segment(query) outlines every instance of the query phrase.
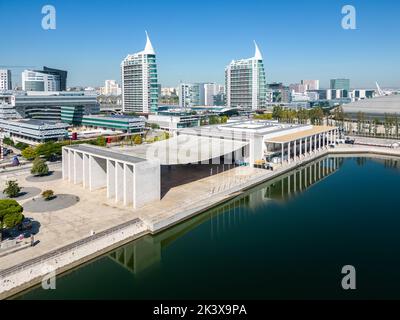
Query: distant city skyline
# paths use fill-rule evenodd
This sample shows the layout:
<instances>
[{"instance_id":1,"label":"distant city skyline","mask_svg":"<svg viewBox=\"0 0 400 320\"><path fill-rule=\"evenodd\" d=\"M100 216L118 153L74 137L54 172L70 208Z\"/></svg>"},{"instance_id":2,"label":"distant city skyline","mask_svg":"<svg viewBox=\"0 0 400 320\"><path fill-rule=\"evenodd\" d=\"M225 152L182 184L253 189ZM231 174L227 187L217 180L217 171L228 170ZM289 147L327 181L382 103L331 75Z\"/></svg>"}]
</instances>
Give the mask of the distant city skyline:
<instances>
[{"instance_id":1,"label":"distant city skyline","mask_svg":"<svg viewBox=\"0 0 400 320\"><path fill-rule=\"evenodd\" d=\"M350 78L352 88L374 88L376 80L382 87L400 87L400 64L398 60L400 45L396 39L400 24L396 16L400 6L396 0L370 1L353 0L351 4L357 9L357 30L343 30L341 25L343 1L322 1L312 0L277 2L249 0L244 7L231 1L227 3L206 0L199 4L179 0L144 2L120 1L107 3L102 1L64 1L56 0L51 3L57 10L57 30L42 30L41 25L43 2L35 0L17 0L0 2L0 10L5 13L0 22L0 27L10 40L0 55L0 69L12 69L13 86L17 81L21 86L21 73L25 68L19 66L30 66L34 69L44 65L68 71L68 86L103 86L105 80L114 79L121 83L120 63L126 56L142 49L145 43L143 36L144 30L148 31L157 54L158 76L160 84L164 87L176 87L181 82L188 83L205 82L224 83L224 68L233 60L248 58L253 55L253 40L256 40L263 54L267 82L299 83L303 79L319 79L321 88L328 88L330 79L341 78ZM145 14L130 19L132 11L152 13L152 20ZM241 24L233 18L240 14Z\"/></svg>"}]
</instances>

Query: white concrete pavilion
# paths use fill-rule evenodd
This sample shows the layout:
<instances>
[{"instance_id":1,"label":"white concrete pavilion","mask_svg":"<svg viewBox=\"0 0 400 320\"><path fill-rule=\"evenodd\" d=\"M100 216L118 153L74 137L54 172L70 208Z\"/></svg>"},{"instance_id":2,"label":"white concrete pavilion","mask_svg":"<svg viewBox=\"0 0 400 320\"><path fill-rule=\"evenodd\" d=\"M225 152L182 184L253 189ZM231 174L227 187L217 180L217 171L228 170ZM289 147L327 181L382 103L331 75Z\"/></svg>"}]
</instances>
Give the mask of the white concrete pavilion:
<instances>
[{"instance_id":1,"label":"white concrete pavilion","mask_svg":"<svg viewBox=\"0 0 400 320\"><path fill-rule=\"evenodd\" d=\"M83 144L79 145L64 146L62 150L62 169L63 179L75 184L80 184L91 191L103 188L107 188L107 197L123 204L134 208L138 208L153 200L160 200L160 164L158 160L148 160L124 154L111 151L103 148Z\"/></svg>"},{"instance_id":2,"label":"white concrete pavilion","mask_svg":"<svg viewBox=\"0 0 400 320\"><path fill-rule=\"evenodd\" d=\"M329 126L312 126L311 128L293 133L281 135L275 137L269 138L268 137L264 140L265 144L265 154L272 153L278 151L280 151L281 163L289 163L297 161L328 148L330 144L336 144L336 141L339 137L338 128Z\"/></svg>"}]
</instances>

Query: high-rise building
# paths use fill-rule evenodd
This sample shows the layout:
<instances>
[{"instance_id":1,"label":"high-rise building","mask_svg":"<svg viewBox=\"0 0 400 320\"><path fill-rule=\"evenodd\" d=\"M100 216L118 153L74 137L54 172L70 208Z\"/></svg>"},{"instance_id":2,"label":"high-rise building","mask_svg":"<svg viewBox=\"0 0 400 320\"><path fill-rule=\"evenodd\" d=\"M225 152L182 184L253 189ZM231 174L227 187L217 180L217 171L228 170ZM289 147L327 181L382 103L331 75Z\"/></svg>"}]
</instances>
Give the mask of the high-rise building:
<instances>
[{"instance_id":1,"label":"high-rise building","mask_svg":"<svg viewBox=\"0 0 400 320\"><path fill-rule=\"evenodd\" d=\"M315 90L319 90L319 80L301 80L301 84L305 86L306 87L306 91Z\"/></svg>"},{"instance_id":2,"label":"high-rise building","mask_svg":"<svg viewBox=\"0 0 400 320\"><path fill-rule=\"evenodd\" d=\"M189 108L195 106L204 106L205 104L205 84L203 83L181 83L179 86L179 106L183 108Z\"/></svg>"},{"instance_id":3,"label":"high-rise building","mask_svg":"<svg viewBox=\"0 0 400 320\"><path fill-rule=\"evenodd\" d=\"M44 70L39 72L45 73L50 75L54 75L59 76L60 86L60 91L66 91L67 89L67 71L51 68L44 66L43 69Z\"/></svg>"},{"instance_id":4,"label":"high-rise building","mask_svg":"<svg viewBox=\"0 0 400 320\"><path fill-rule=\"evenodd\" d=\"M143 113L156 112L158 107L158 89L157 72L156 55L148 35L146 31L146 45L143 51L133 54L128 55L121 63L122 92L123 112L136 112Z\"/></svg>"},{"instance_id":5,"label":"high-rise building","mask_svg":"<svg viewBox=\"0 0 400 320\"><path fill-rule=\"evenodd\" d=\"M224 93L224 87L221 85L213 83L207 83L205 84L204 85L204 94L205 96L204 101L204 105L207 106L211 106L215 105L215 101L216 99L220 104L220 95ZM215 99L215 95L216 97L218 95L219 97Z\"/></svg>"},{"instance_id":6,"label":"high-rise building","mask_svg":"<svg viewBox=\"0 0 400 320\"><path fill-rule=\"evenodd\" d=\"M267 89L265 72L261 53L256 43L254 41L255 47L255 53L254 57L248 59L234 60L226 67L225 72L226 103L228 107L240 107L255 110L265 106L267 98Z\"/></svg>"},{"instance_id":7,"label":"high-rise building","mask_svg":"<svg viewBox=\"0 0 400 320\"><path fill-rule=\"evenodd\" d=\"M0 69L0 91L7 90L12 90L11 73L11 71L7 69Z\"/></svg>"},{"instance_id":8,"label":"high-rise building","mask_svg":"<svg viewBox=\"0 0 400 320\"><path fill-rule=\"evenodd\" d=\"M24 70L22 73L22 89L25 91L43 92L62 91L66 91L67 77L67 71L57 69L49 68L44 65L43 70Z\"/></svg>"},{"instance_id":9,"label":"high-rise building","mask_svg":"<svg viewBox=\"0 0 400 320\"><path fill-rule=\"evenodd\" d=\"M349 96L350 88L350 79L331 79L330 82L330 89L339 90L343 90L343 95L344 97L348 97Z\"/></svg>"},{"instance_id":10,"label":"high-rise building","mask_svg":"<svg viewBox=\"0 0 400 320\"><path fill-rule=\"evenodd\" d=\"M290 91L294 91L296 93L305 93L307 90L307 86L303 84L297 83L293 84L290 84L289 87Z\"/></svg>"},{"instance_id":11,"label":"high-rise building","mask_svg":"<svg viewBox=\"0 0 400 320\"><path fill-rule=\"evenodd\" d=\"M101 94L104 95L109 96L114 95L114 96L122 94L121 93L121 88L117 82L115 81L117 80L105 80L105 86L101 88Z\"/></svg>"}]
</instances>

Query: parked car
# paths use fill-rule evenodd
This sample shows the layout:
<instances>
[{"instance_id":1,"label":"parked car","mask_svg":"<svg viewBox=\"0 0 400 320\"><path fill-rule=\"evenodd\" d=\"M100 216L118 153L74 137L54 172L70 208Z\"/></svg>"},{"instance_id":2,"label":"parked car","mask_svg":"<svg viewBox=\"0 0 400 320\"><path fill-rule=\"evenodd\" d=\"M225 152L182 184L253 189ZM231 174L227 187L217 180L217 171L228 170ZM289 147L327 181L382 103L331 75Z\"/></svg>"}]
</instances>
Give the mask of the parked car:
<instances>
[{"instance_id":1,"label":"parked car","mask_svg":"<svg viewBox=\"0 0 400 320\"><path fill-rule=\"evenodd\" d=\"M354 139L346 138L345 143L346 144L354 144L355 142L355 140Z\"/></svg>"}]
</instances>

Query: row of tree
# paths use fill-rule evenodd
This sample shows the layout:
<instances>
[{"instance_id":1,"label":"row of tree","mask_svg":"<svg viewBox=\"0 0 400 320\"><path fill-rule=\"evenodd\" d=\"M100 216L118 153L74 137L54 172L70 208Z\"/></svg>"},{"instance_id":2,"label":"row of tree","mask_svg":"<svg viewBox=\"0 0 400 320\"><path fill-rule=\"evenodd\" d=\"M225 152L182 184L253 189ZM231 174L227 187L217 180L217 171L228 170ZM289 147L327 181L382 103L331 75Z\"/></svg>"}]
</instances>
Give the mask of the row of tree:
<instances>
[{"instance_id":1,"label":"row of tree","mask_svg":"<svg viewBox=\"0 0 400 320\"><path fill-rule=\"evenodd\" d=\"M285 108L281 106L274 106L272 114L272 118L276 119L283 122L304 124L309 123L317 125L323 124L324 118L329 116L329 109L322 109L321 107L317 107L310 109L303 109L305 108L295 109Z\"/></svg>"}]
</instances>

